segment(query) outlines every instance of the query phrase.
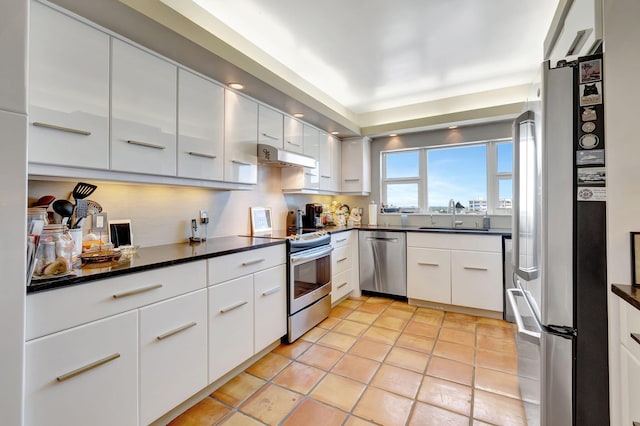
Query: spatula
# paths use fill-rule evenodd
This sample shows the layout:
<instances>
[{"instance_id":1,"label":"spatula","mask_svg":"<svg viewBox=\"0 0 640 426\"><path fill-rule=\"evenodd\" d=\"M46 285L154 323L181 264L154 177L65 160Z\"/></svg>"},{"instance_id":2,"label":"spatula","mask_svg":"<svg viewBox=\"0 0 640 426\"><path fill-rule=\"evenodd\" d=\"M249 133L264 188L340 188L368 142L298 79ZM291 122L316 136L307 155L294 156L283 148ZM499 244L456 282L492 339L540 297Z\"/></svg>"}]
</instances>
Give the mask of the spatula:
<instances>
[{"instance_id":1,"label":"spatula","mask_svg":"<svg viewBox=\"0 0 640 426\"><path fill-rule=\"evenodd\" d=\"M97 186L90 184L82 182L78 182L74 188L72 194L75 200L83 199L87 197L93 193L97 187Z\"/></svg>"}]
</instances>

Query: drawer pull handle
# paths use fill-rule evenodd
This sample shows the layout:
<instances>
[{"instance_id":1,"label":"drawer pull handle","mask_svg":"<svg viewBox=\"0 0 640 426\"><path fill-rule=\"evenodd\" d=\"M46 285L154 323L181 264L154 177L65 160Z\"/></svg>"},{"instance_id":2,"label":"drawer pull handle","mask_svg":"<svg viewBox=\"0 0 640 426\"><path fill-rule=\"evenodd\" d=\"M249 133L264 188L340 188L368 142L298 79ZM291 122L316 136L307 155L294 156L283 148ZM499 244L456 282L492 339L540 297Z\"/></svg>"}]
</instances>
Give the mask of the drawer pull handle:
<instances>
[{"instance_id":1,"label":"drawer pull handle","mask_svg":"<svg viewBox=\"0 0 640 426\"><path fill-rule=\"evenodd\" d=\"M260 259L257 259L245 262L244 262L240 265L245 266L249 266L255 264L260 263L266 260L263 258Z\"/></svg>"},{"instance_id":2,"label":"drawer pull handle","mask_svg":"<svg viewBox=\"0 0 640 426\"><path fill-rule=\"evenodd\" d=\"M439 266L439 263L425 262L418 262L418 265L429 266Z\"/></svg>"},{"instance_id":3,"label":"drawer pull handle","mask_svg":"<svg viewBox=\"0 0 640 426\"><path fill-rule=\"evenodd\" d=\"M277 286L263 292L262 295L263 296L267 296L278 292L281 290L281 286Z\"/></svg>"},{"instance_id":4,"label":"drawer pull handle","mask_svg":"<svg viewBox=\"0 0 640 426\"><path fill-rule=\"evenodd\" d=\"M278 140L281 139L275 136L273 136L263 132L262 135L263 136L270 139L274 140Z\"/></svg>"},{"instance_id":5,"label":"drawer pull handle","mask_svg":"<svg viewBox=\"0 0 640 426\"><path fill-rule=\"evenodd\" d=\"M62 382L70 379L74 377L96 368L102 365L112 361L122 356L118 353L116 353L111 355L104 358L82 367L57 377L56 378L57 382Z\"/></svg>"},{"instance_id":6,"label":"drawer pull handle","mask_svg":"<svg viewBox=\"0 0 640 426\"><path fill-rule=\"evenodd\" d=\"M347 238L344 238L336 240L336 243L339 243L347 241Z\"/></svg>"},{"instance_id":7,"label":"drawer pull handle","mask_svg":"<svg viewBox=\"0 0 640 426\"><path fill-rule=\"evenodd\" d=\"M337 263L342 262L348 259L346 258L348 257L344 257L344 258L339 259L338 258Z\"/></svg>"},{"instance_id":8,"label":"drawer pull handle","mask_svg":"<svg viewBox=\"0 0 640 426\"><path fill-rule=\"evenodd\" d=\"M288 140L287 139L287 143L295 146L301 146L301 144L292 142Z\"/></svg>"},{"instance_id":9,"label":"drawer pull handle","mask_svg":"<svg viewBox=\"0 0 640 426\"><path fill-rule=\"evenodd\" d=\"M356 182L361 180L358 178L353 178L351 179L344 179L345 182Z\"/></svg>"},{"instance_id":10,"label":"drawer pull handle","mask_svg":"<svg viewBox=\"0 0 640 426\"><path fill-rule=\"evenodd\" d=\"M155 144L147 142L138 141L134 140L126 140L127 143L133 145L151 148L155 149L162 150L166 149L166 147L162 145Z\"/></svg>"},{"instance_id":11,"label":"drawer pull handle","mask_svg":"<svg viewBox=\"0 0 640 426\"><path fill-rule=\"evenodd\" d=\"M253 165L253 164L246 162L235 160L230 161L235 164L243 165L245 166L249 166Z\"/></svg>"},{"instance_id":12,"label":"drawer pull handle","mask_svg":"<svg viewBox=\"0 0 640 426\"><path fill-rule=\"evenodd\" d=\"M328 178L326 179L331 178L331 176L325 175L321 175L322 178Z\"/></svg>"},{"instance_id":13,"label":"drawer pull handle","mask_svg":"<svg viewBox=\"0 0 640 426\"><path fill-rule=\"evenodd\" d=\"M121 293L117 293L112 296L114 299L126 297L142 293L156 289L160 288L164 285L160 284L156 284L156 285L149 286L136 289Z\"/></svg>"},{"instance_id":14,"label":"drawer pull handle","mask_svg":"<svg viewBox=\"0 0 640 426\"><path fill-rule=\"evenodd\" d=\"M640 344L640 334L636 333L630 333L630 337L636 342L639 344Z\"/></svg>"},{"instance_id":15,"label":"drawer pull handle","mask_svg":"<svg viewBox=\"0 0 640 426\"><path fill-rule=\"evenodd\" d=\"M174 335L193 327L197 325L197 323L195 322L191 322L189 323L184 325L173 330L167 332L163 334L157 336L157 340L163 340Z\"/></svg>"},{"instance_id":16,"label":"drawer pull handle","mask_svg":"<svg viewBox=\"0 0 640 426\"><path fill-rule=\"evenodd\" d=\"M220 309L220 313L226 313L232 311L245 305L249 302L247 301L241 301L227 307Z\"/></svg>"},{"instance_id":17,"label":"drawer pull handle","mask_svg":"<svg viewBox=\"0 0 640 426\"><path fill-rule=\"evenodd\" d=\"M32 125L39 127L47 128L55 130L77 134L87 136L92 134L90 133L92 132L83 130L65 127L42 122L33 122Z\"/></svg>"},{"instance_id":18,"label":"drawer pull handle","mask_svg":"<svg viewBox=\"0 0 640 426\"><path fill-rule=\"evenodd\" d=\"M191 151L192 152L187 152L189 155L194 156L206 158L213 159L217 158L217 156L204 153L195 152Z\"/></svg>"},{"instance_id":19,"label":"drawer pull handle","mask_svg":"<svg viewBox=\"0 0 640 426\"><path fill-rule=\"evenodd\" d=\"M317 176L317 174L308 172L303 173L307 176Z\"/></svg>"},{"instance_id":20,"label":"drawer pull handle","mask_svg":"<svg viewBox=\"0 0 640 426\"><path fill-rule=\"evenodd\" d=\"M464 266L464 269L470 270L487 271L488 271L488 268L482 267Z\"/></svg>"},{"instance_id":21,"label":"drawer pull handle","mask_svg":"<svg viewBox=\"0 0 640 426\"><path fill-rule=\"evenodd\" d=\"M339 284L337 288L339 289L347 285L348 283L346 282L341 283L340 286Z\"/></svg>"}]
</instances>

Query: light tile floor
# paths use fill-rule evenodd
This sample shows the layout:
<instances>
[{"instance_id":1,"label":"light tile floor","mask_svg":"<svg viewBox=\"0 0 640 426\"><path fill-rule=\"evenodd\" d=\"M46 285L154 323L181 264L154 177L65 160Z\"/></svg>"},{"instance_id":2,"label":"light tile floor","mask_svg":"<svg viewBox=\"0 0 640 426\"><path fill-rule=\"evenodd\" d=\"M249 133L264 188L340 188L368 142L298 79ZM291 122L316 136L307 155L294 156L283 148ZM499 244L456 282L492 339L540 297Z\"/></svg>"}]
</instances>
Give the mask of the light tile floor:
<instances>
[{"instance_id":1,"label":"light tile floor","mask_svg":"<svg viewBox=\"0 0 640 426\"><path fill-rule=\"evenodd\" d=\"M291 345L281 345L206 398L171 422L172 426L199 425L331 425L360 426L376 424L385 426L404 425L527 425L518 387L516 350L512 325L504 321L410 306L404 302L378 297L349 298L333 308L330 317Z\"/></svg>"}]
</instances>

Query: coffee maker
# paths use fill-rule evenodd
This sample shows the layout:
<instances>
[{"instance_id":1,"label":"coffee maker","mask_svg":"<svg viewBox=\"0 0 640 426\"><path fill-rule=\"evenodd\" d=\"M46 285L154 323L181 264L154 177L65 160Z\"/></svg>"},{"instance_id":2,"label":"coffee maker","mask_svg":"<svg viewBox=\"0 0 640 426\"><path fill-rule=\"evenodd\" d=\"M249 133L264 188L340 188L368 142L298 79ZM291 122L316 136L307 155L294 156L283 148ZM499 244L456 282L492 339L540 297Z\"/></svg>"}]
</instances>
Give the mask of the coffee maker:
<instances>
[{"instance_id":1,"label":"coffee maker","mask_svg":"<svg viewBox=\"0 0 640 426\"><path fill-rule=\"evenodd\" d=\"M305 213L303 220L303 224L305 228L319 228L323 227L322 218L322 211L323 209L321 204L313 204L309 203L311 204L306 204Z\"/></svg>"}]
</instances>

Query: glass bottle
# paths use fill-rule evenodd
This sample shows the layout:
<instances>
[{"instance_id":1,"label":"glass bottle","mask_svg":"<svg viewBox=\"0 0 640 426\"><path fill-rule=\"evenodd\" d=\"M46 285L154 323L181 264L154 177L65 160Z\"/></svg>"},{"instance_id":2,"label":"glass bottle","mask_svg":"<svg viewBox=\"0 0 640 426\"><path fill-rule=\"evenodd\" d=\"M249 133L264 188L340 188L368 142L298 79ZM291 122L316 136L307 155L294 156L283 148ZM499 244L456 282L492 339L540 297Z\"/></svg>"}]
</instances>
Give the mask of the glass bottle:
<instances>
[{"instance_id":1,"label":"glass bottle","mask_svg":"<svg viewBox=\"0 0 640 426\"><path fill-rule=\"evenodd\" d=\"M44 276L53 276L63 274L71 270L73 246L74 242L65 224L49 224L44 226L38 247L36 257L35 275Z\"/></svg>"}]
</instances>

